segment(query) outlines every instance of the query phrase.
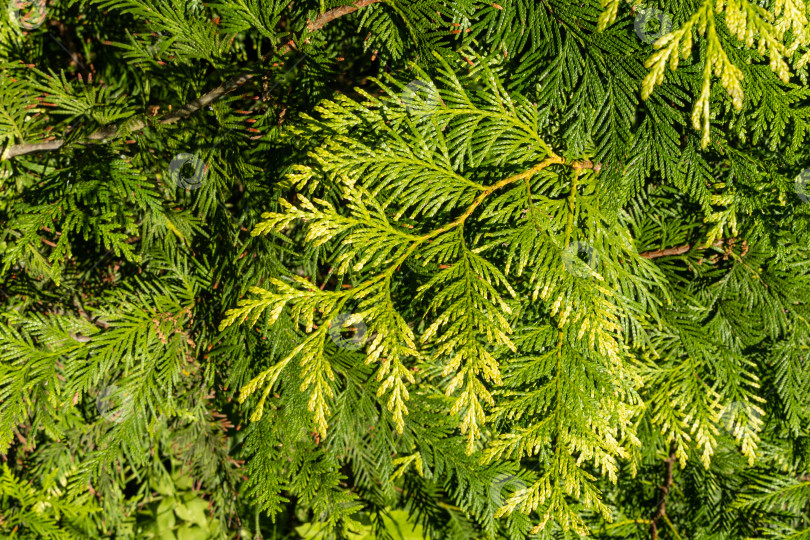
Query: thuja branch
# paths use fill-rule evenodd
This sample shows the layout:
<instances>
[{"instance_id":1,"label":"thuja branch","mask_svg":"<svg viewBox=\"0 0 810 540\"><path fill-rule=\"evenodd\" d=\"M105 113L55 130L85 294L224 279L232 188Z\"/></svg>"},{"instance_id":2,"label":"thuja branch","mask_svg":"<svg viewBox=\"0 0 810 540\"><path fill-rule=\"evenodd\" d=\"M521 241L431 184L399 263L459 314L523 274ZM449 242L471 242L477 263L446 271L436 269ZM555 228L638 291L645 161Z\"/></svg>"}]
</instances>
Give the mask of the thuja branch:
<instances>
[{"instance_id":1,"label":"thuja branch","mask_svg":"<svg viewBox=\"0 0 810 540\"><path fill-rule=\"evenodd\" d=\"M243 302L238 309L230 310L220 325L220 331L244 316L246 321L251 311L273 306L271 321L275 319L287 303L292 302L320 312L317 303L320 298L329 295L331 317L339 312L351 297L360 298L368 295L375 286L390 286L391 276L419 247L449 231L463 227L465 223L491 194L508 185L520 182L553 165L565 165L571 168L575 175L581 174L583 169L594 169L593 162L569 161L553 153L549 157L526 170L512 175L484 188L458 217L440 227L420 235L407 235L409 243L385 270L348 290L326 294L313 283L303 282L304 290L292 287L278 280L273 280L282 293L278 294L258 289L251 289L264 295L264 299L257 302ZM263 386L264 391L251 418L254 422L261 418L264 401L281 373L293 358L300 354L309 354L312 361L323 356L317 349L322 346L316 343L324 338L328 324L316 328L309 319L306 339L281 361L251 380L241 391L240 403ZM270 213L262 215L269 220L252 231L255 236L272 227L289 223L284 214ZM327 424L324 416L319 413L316 417L322 437L326 435ZM396 412L395 417L399 434L404 429L403 412ZM296 214L296 218L304 216L285 201L284 207ZM402 386L401 401L408 401L407 390ZM302 203L311 210L316 211L310 202ZM328 362L324 372L331 373ZM317 400L317 394L313 394L312 400ZM391 385L385 385L380 393ZM408 410L400 406L406 415ZM468 445L468 454L473 447ZM325 402L321 401L322 407L325 408ZM576 190L576 180L572 189ZM407 378L413 383L412 377Z\"/></svg>"},{"instance_id":2,"label":"thuja branch","mask_svg":"<svg viewBox=\"0 0 810 540\"><path fill-rule=\"evenodd\" d=\"M385 271L366 282L359 285L350 290L348 294L356 294L381 280L388 278L410 257L417 248L426 242L446 232L463 224L489 195L505 186L528 178L548 167L555 164L565 164L566 160L559 156L553 155L523 172L505 178L485 188L458 218L432 231L421 236L415 237L415 240L401 256ZM573 168L593 168L582 165L586 162L572 162L568 164Z\"/></svg>"},{"instance_id":3,"label":"thuja branch","mask_svg":"<svg viewBox=\"0 0 810 540\"><path fill-rule=\"evenodd\" d=\"M196 99L180 107L177 111L166 114L157 121L161 124L171 124L188 117L195 112L209 105L225 95L240 87L258 74L256 69L251 70L236 76ZM328 11L320 15L314 20L307 22L307 32L312 33L322 28L331 21L382 0L359 0L352 5L342 6ZM59 150L66 142L63 138L51 141L36 143L24 143L8 146L0 157L0 161L32 153ZM88 143L104 142L115 137L121 130L116 126L112 125L103 127L89 135L83 142ZM295 41L291 40L276 49L264 54L258 64L265 62L274 55L284 55L295 47ZM126 126L126 133L132 133L142 130L147 124L144 120L138 119Z\"/></svg>"},{"instance_id":4,"label":"thuja branch","mask_svg":"<svg viewBox=\"0 0 810 540\"><path fill-rule=\"evenodd\" d=\"M565 160L557 155L553 155L544 161L525 171L506 178L484 189L475 200L465 211L460 217L440 228L435 230L421 238L421 241L429 240L451 229L464 223L466 220L485 199L495 191L509 184L529 178L538 172L554 164L564 164ZM575 162L570 165L575 168L582 162Z\"/></svg>"},{"instance_id":5,"label":"thuja branch","mask_svg":"<svg viewBox=\"0 0 810 540\"><path fill-rule=\"evenodd\" d=\"M496 191L508 185L528 179L534 175L552 165L567 165L576 172L588 169L599 170L600 165L587 160L579 161L568 161L562 157L552 153L550 157L524 171L512 175L484 188L460 216L436 229L421 235L405 235L413 240L404 252L385 271L362 283L355 286L344 293L347 297L358 294L382 280L389 278L417 249L425 243L463 224L484 201L488 197Z\"/></svg>"}]
</instances>

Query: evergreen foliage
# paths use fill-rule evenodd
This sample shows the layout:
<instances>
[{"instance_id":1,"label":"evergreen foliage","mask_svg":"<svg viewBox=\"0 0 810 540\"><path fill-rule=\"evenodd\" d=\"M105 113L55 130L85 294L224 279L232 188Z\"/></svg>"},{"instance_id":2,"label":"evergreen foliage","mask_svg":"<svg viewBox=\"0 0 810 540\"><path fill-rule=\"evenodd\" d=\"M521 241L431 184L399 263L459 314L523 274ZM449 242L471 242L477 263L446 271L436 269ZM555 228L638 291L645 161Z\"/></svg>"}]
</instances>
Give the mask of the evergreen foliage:
<instances>
[{"instance_id":1,"label":"evergreen foliage","mask_svg":"<svg viewBox=\"0 0 810 540\"><path fill-rule=\"evenodd\" d=\"M810 198L809 102L810 4L803 0L563 1L387 0L279 2L275 0L12 0L0 14L0 299L0 536L11 538L647 538L809 538L810 530Z\"/></svg>"}]
</instances>

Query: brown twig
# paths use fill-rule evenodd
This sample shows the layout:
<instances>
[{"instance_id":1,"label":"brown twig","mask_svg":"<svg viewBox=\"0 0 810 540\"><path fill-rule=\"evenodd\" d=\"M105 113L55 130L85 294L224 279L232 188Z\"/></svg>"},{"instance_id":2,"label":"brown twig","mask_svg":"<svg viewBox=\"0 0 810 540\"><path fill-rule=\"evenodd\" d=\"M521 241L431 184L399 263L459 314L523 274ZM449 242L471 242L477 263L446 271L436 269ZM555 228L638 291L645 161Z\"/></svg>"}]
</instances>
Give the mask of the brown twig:
<instances>
[{"instance_id":1,"label":"brown twig","mask_svg":"<svg viewBox=\"0 0 810 540\"><path fill-rule=\"evenodd\" d=\"M313 21L308 21L307 28L310 33L317 31L330 22L335 19L358 10L369 5L379 2L380 0L360 0L351 5L341 6L328 11L318 17Z\"/></svg>"},{"instance_id":2,"label":"brown twig","mask_svg":"<svg viewBox=\"0 0 810 540\"><path fill-rule=\"evenodd\" d=\"M651 540L658 540L658 528L657 523L662 518L666 519L666 504L668 495L673 484L673 470L676 459L675 445L674 442L670 444L669 457L664 460L665 466L665 477L664 484L658 488L662 491L662 496L652 517L650 524Z\"/></svg>"},{"instance_id":3,"label":"brown twig","mask_svg":"<svg viewBox=\"0 0 810 540\"><path fill-rule=\"evenodd\" d=\"M571 163L571 168L576 170L587 169L592 169L596 172L600 171L602 167L602 163L594 163L589 160L583 160L581 161L575 161Z\"/></svg>"},{"instance_id":4,"label":"brown twig","mask_svg":"<svg viewBox=\"0 0 810 540\"><path fill-rule=\"evenodd\" d=\"M652 259L666 256L679 255L688 252L691 248L691 244L686 244L686 245L658 250L647 251L640 253L640 256L648 259Z\"/></svg>"},{"instance_id":5,"label":"brown twig","mask_svg":"<svg viewBox=\"0 0 810 540\"><path fill-rule=\"evenodd\" d=\"M667 256L680 255L689 251L693 247L689 244L658 250L653 250L640 253L640 256L648 259L652 259ZM710 247L721 247L726 240L715 240ZM698 247L698 249L707 249L707 247ZM747 244L744 249L747 253Z\"/></svg>"},{"instance_id":6,"label":"brown twig","mask_svg":"<svg viewBox=\"0 0 810 540\"><path fill-rule=\"evenodd\" d=\"M233 78L202 96L186 104L177 110L161 117L159 124L170 124L187 117L217 100L224 95L240 87L258 73L252 72L246 72ZM320 29L328 23L340 17L372 4L380 2L382 0L358 0L354 5L337 7L322 14L313 21L308 22L307 27L310 33ZM7 147L0 157L0 161L18 156L36 152L57 150L65 144L64 138L44 143L24 143ZM87 137L87 141L104 141L117 135L119 131L117 126L112 125L103 127ZM284 55L295 47L295 42L291 40L274 50L262 55L261 62L265 61L273 54ZM138 131L146 127L146 122L142 120L136 120L127 127L129 133Z\"/></svg>"}]
</instances>

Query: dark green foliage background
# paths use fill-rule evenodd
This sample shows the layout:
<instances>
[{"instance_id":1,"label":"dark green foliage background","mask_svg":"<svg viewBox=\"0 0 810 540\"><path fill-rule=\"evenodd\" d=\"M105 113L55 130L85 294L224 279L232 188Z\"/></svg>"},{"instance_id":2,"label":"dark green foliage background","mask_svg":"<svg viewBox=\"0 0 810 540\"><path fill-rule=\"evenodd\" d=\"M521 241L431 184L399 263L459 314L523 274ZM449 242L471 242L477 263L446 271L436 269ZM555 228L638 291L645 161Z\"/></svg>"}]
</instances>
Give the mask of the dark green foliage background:
<instances>
[{"instance_id":1,"label":"dark green foliage background","mask_svg":"<svg viewBox=\"0 0 810 540\"><path fill-rule=\"evenodd\" d=\"M340 291L373 275L369 270L333 271L340 238L315 247L302 227L251 236L263 212L284 212L279 200L318 196L348 214L346 199L327 173L319 186L296 189L288 177L338 134L377 149L386 142L385 126L368 119L345 133L323 104L342 95L363 103L368 95L387 101L395 131L432 141L427 121L410 131L396 102L402 87L417 79L446 80L449 68L481 105L496 80L506 93L536 112L543 140L566 159L602 164L585 177L606 228L630 230L637 254L688 245L681 254L651 258L664 284L643 298L655 315L628 335L645 381L638 393L646 408L633 422L641 444L632 460L620 460L616 484L588 461L581 466L614 518L611 523L571 492L565 500L596 538L647 538L677 440L685 448L683 468L676 461L664 518L655 518L660 538L810 538L810 311L809 206L796 194L795 177L810 164L806 138L809 109L806 65L784 83L768 68L768 60L717 24L717 32L731 61L742 71L745 100L737 111L720 83L711 87L711 143L704 149L689 116L704 81L705 41L700 40L648 99L640 99L646 61L655 49L635 33L636 10L654 5L620 3L616 22L597 30L607 2L386 0L334 18L311 34L306 23L346 2L253 0L60 0L48 2L44 23L23 32L0 9L0 150L54 136L67 141L58 151L28 153L0 160L0 315L0 536L8 538L301 538L306 524L323 523L322 538L394 538L404 509L425 538L526 538L543 512L493 517L510 496L542 476L554 445L484 463L481 453L505 434L536 425L549 403L532 402L515 418L506 413L548 375L503 347L491 347L503 364L505 388L491 387L498 404L471 454L444 392L447 381L437 364L419 363L404 432L400 434L363 349L350 350L325 339L325 356L336 373L327 438L319 435L301 382L302 366L292 361L265 402L261 419L251 422L261 391L238 403L240 389L303 343L306 331L287 308L273 324L265 311L254 324L219 325L253 286L269 286L271 278L304 277L327 291ZM442 268L409 259L395 278L397 312L421 334L431 298L415 296ZM755 402L742 416L758 426L757 460L749 463L733 433L704 409L709 385L723 394L720 408ZM550 317L548 307L525 296L514 336L526 358L549 347L537 331ZM245 71L255 75L239 88L173 124L159 119ZM186 190L169 176L170 162L180 153L196 154L207 166L200 189ZM439 188L437 215L405 215L398 223L427 232L459 215L450 190ZM471 171L486 185L532 166L518 159L499 164L494 153ZM702 464L705 447L682 436L697 421L716 426L714 456ZM661 3L677 29L705 2L686 0ZM113 385L122 391L124 412L111 418L98 396ZM537 538L578 537L555 512ZM119 127L116 136L87 144L90 135L109 124ZM500 224L474 231L490 234L518 226L506 213ZM659 420L668 413L684 424L679 436ZM738 227L711 234L715 222L734 216ZM562 174L551 195L563 200L570 189ZM413 462L395 461L419 451L424 475Z\"/></svg>"}]
</instances>

